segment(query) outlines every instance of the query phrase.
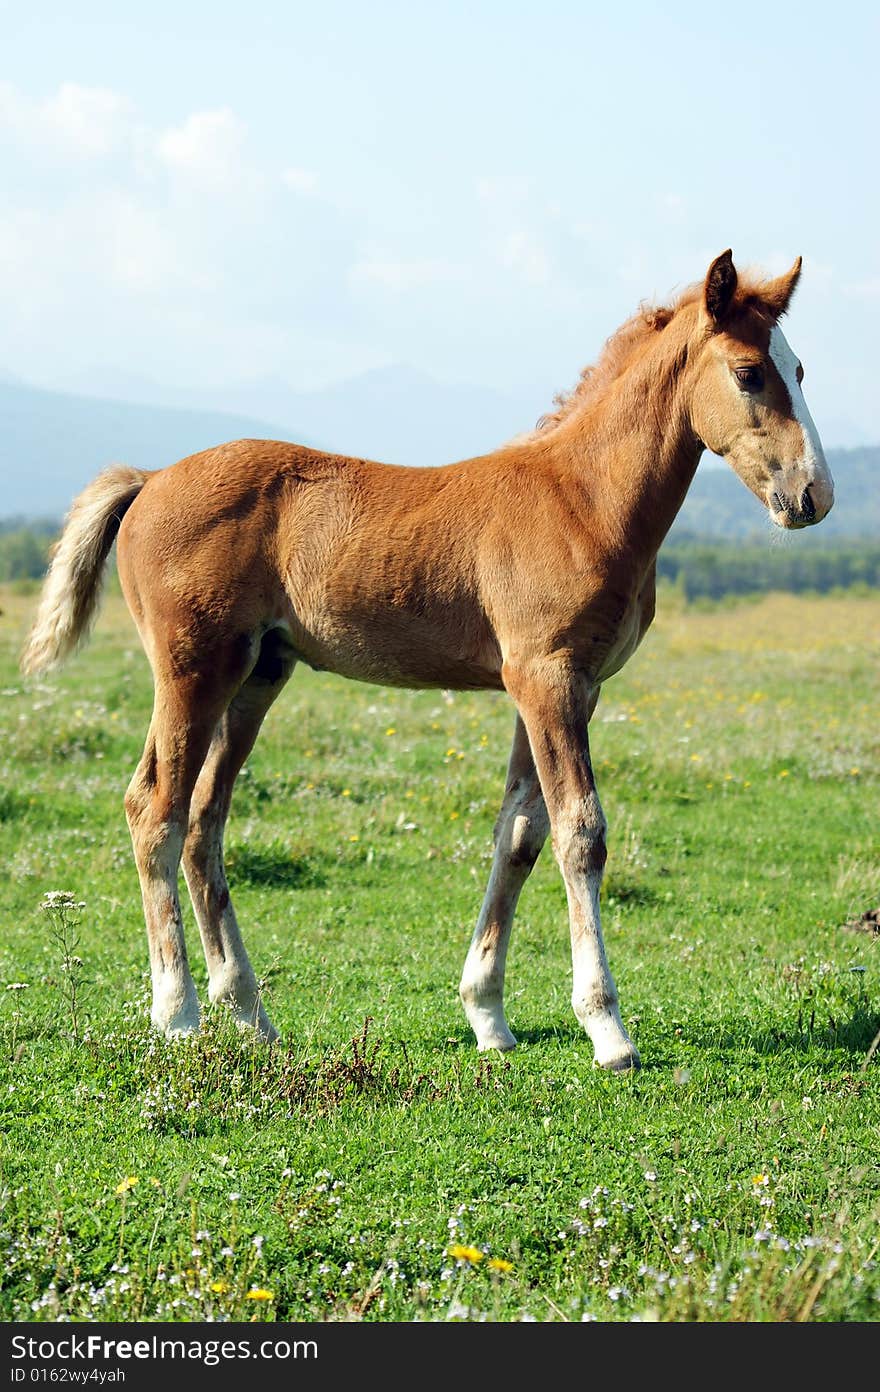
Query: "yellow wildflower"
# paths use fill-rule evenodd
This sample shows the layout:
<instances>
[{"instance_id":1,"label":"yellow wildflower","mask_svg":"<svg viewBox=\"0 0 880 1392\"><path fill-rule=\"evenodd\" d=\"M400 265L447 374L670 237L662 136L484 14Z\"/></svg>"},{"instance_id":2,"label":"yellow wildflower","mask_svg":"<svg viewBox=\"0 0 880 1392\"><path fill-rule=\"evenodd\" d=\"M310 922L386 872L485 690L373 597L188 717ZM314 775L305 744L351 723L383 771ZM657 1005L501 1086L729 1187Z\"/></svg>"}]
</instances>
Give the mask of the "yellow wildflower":
<instances>
[{"instance_id":1,"label":"yellow wildflower","mask_svg":"<svg viewBox=\"0 0 880 1392\"><path fill-rule=\"evenodd\" d=\"M456 1260L468 1262L472 1264L476 1264L483 1260L484 1254L481 1250L475 1247L455 1244L448 1249L448 1254Z\"/></svg>"},{"instance_id":2,"label":"yellow wildflower","mask_svg":"<svg viewBox=\"0 0 880 1392\"><path fill-rule=\"evenodd\" d=\"M118 1196L124 1194L138 1184L138 1177L129 1175L123 1178L116 1187L115 1192Z\"/></svg>"},{"instance_id":3,"label":"yellow wildflower","mask_svg":"<svg viewBox=\"0 0 880 1392\"><path fill-rule=\"evenodd\" d=\"M510 1272L513 1268L513 1263L504 1259L498 1258L491 1258L487 1264L490 1269L500 1272Z\"/></svg>"},{"instance_id":4,"label":"yellow wildflower","mask_svg":"<svg viewBox=\"0 0 880 1392\"><path fill-rule=\"evenodd\" d=\"M272 1300L274 1297L274 1293L266 1289L260 1288L254 1288L247 1292L245 1298L249 1300L262 1301Z\"/></svg>"}]
</instances>

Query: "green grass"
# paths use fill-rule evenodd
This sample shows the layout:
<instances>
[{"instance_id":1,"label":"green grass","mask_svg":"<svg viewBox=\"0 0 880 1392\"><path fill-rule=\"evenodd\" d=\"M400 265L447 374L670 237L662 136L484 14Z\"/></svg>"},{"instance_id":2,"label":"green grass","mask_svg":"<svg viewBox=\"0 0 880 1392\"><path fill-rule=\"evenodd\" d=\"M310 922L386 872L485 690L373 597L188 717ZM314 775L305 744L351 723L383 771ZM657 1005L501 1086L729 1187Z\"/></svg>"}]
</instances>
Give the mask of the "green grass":
<instances>
[{"instance_id":1,"label":"green grass","mask_svg":"<svg viewBox=\"0 0 880 1392\"><path fill-rule=\"evenodd\" d=\"M569 1010L570 966L564 892L548 846L522 896L508 967L508 1017L521 1046L510 1058L478 1056L457 998L457 983L485 880L513 721L506 696L395 692L299 671L269 718L237 788L227 838L229 877L245 937L284 1043L261 1050L212 1014L198 1039L169 1045L150 1032L146 940L121 799L145 735L152 694L145 660L118 596L110 596L90 645L56 679L24 685L15 662L36 598L7 589L0 596L0 1094L2 1125L0 1318L7 1320L459 1320L875 1321L880 1313L880 1109L875 1041L880 1022L877 939L842 926L879 903L880 596L823 600L775 596L740 607L694 613L668 599L641 650L602 694L591 742L610 833L603 930L624 1013L645 1065L638 1075L615 1078L593 1068L591 1046ZM77 902L66 960L42 901L49 890L69 891ZM204 1000L205 975L187 904L191 961Z\"/></svg>"}]
</instances>

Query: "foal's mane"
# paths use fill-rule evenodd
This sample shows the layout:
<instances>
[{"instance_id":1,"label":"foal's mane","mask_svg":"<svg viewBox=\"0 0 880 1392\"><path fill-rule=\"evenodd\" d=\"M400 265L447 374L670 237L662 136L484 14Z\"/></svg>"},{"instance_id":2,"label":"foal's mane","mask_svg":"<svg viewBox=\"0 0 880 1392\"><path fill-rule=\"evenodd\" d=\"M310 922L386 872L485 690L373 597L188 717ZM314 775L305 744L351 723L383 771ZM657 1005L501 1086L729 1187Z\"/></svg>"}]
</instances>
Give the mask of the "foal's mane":
<instances>
[{"instance_id":1,"label":"foal's mane","mask_svg":"<svg viewBox=\"0 0 880 1392\"><path fill-rule=\"evenodd\" d=\"M555 394L555 409L540 416L532 435L536 436L554 429L571 416L599 399L613 382L631 366L656 335L662 333L682 309L699 301L703 293L703 282L686 287L670 305L656 306L644 304L608 338L596 362L584 367L574 388ZM755 311L769 322L774 322L777 316L763 299L764 280L749 276L745 281L740 277L734 303L735 309Z\"/></svg>"}]
</instances>

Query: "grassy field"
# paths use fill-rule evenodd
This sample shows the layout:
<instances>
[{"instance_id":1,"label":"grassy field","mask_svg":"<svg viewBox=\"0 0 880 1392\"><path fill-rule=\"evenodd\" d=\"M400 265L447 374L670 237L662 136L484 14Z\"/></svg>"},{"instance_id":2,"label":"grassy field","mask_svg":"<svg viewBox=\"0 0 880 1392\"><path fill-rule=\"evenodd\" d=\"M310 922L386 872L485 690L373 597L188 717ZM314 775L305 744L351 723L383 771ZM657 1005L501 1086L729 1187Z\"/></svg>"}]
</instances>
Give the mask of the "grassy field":
<instances>
[{"instance_id":1,"label":"grassy field","mask_svg":"<svg viewBox=\"0 0 880 1392\"><path fill-rule=\"evenodd\" d=\"M506 696L397 692L299 672L269 718L237 788L227 839L229 877L246 940L284 1042L256 1049L214 1016L196 1040L169 1045L150 1033L146 940L121 798L141 748L152 701L148 668L120 599L110 594L90 645L55 679L25 686L15 666L36 594L0 592L0 1105L2 1109L2 1320L873 1321L880 1317L880 990L877 937L844 926L880 902L880 598L770 598L712 611L684 611L670 596L636 658L605 688L593 724L592 748L610 830L603 927L624 1016L644 1059L640 1074L616 1078L592 1068L592 1047L572 1016L565 895L548 846L523 894L508 966L508 1017L521 1045L511 1057L477 1055L456 987L486 877L513 720ZM205 976L187 903L191 959L203 999ZM75 908L46 908L46 894L67 891Z\"/></svg>"}]
</instances>

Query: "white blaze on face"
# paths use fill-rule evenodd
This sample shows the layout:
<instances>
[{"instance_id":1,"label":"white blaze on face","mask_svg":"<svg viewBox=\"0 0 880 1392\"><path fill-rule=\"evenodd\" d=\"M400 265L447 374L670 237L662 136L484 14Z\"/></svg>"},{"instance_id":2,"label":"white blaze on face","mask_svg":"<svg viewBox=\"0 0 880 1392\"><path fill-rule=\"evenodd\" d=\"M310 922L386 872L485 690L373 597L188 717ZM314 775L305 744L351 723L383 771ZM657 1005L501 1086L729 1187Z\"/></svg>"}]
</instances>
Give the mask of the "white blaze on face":
<instances>
[{"instance_id":1,"label":"white blaze on face","mask_svg":"<svg viewBox=\"0 0 880 1392\"><path fill-rule=\"evenodd\" d=\"M819 435L805 402L800 382L797 377L798 359L791 349L778 325L774 325L770 335L769 346L770 357L777 369L789 393L793 417L801 427L804 439L803 467L813 473L814 477L830 485L830 477Z\"/></svg>"}]
</instances>

